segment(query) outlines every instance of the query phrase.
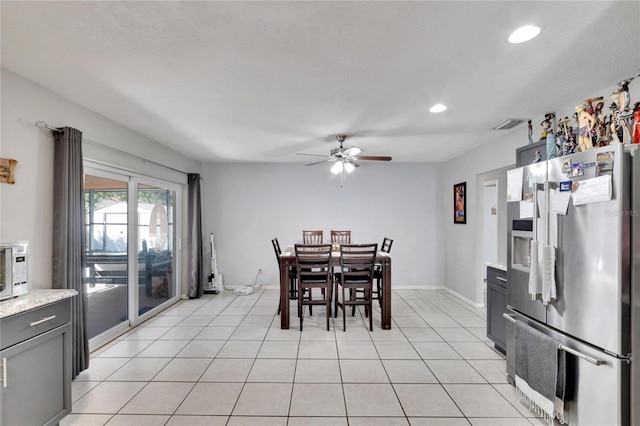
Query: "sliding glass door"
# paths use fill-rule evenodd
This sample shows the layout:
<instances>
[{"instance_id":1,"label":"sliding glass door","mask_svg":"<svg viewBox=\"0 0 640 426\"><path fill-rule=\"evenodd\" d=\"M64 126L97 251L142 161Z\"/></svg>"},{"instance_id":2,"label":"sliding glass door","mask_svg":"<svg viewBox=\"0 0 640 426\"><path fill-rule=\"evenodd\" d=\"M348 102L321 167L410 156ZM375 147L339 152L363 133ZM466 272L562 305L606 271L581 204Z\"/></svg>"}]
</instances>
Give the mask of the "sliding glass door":
<instances>
[{"instance_id":1,"label":"sliding glass door","mask_svg":"<svg viewBox=\"0 0 640 426\"><path fill-rule=\"evenodd\" d=\"M102 172L95 172L91 174L85 174L85 203L87 278L86 284L87 304L87 323L89 340L128 321L128 232L128 179L119 175Z\"/></svg>"},{"instance_id":2,"label":"sliding glass door","mask_svg":"<svg viewBox=\"0 0 640 426\"><path fill-rule=\"evenodd\" d=\"M87 318L90 346L97 347L177 300L177 281L176 242L178 238L177 214L181 190L179 185L148 178L128 175L85 165L85 200L87 255L86 282L88 299Z\"/></svg>"},{"instance_id":3,"label":"sliding glass door","mask_svg":"<svg viewBox=\"0 0 640 426\"><path fill-rule=\"evenodd\" d=\"M138 289L137 293L138 303L138 314L141 315L168 300L176 296L174 275L175 239L175 225L174 221L176 192L161 186L145 183L137 183L137 206L138 273Z\"/></svg>"}]
</instances>

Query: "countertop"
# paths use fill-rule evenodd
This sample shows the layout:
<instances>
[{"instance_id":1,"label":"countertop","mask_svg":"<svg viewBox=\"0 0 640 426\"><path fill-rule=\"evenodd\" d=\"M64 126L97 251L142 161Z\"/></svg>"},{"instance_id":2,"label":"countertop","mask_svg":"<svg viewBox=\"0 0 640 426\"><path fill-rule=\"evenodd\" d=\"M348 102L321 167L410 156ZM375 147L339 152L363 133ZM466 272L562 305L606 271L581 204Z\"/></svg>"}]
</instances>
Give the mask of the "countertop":
<instances>
[{"instance_id":1,"label":"countertop","mask_svg":"<svg viewBox=\"0 0 640 426\"><path fill-rule=\"evenodd\" d=\"M33 290L26 294L18 296L14 298L0 301L0 319L21 313L42 306L62 300L76 296L78 294L76 290L70 289L41 289L37 290Z\"/></svg>"},{"instance_id":2,"label":"countertop","mask_svg":"<svg viewBox=\"0 0 640 426\"><path fill-rule=\"evenodd\" d=\"M507 272L507 266L503 264L500 263L488 262L487 261L486 266L489 267L500 270Z\"/></svg>"}]
</instances>

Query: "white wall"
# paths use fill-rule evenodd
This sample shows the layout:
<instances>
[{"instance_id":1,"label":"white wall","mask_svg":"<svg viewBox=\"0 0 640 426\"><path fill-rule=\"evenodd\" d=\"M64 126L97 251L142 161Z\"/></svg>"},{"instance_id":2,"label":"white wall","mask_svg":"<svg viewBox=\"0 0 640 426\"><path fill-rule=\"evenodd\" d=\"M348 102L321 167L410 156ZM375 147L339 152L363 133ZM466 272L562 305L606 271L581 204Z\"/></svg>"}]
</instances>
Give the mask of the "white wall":
<instances>
[{"instance_id":1,"label":"white wall","mask_svg":"<svg viewBox=\"0 0 640 426\"><path fill-rule=\"evenodd\" d=\"M306 229L323 229L327 240L330 229L351 229L353 243L382 242L384 236L394 239L392 250L393 261L392 274L394 287L444 286L444 260L442 232L442 164L367 163L363 162L360 168L345 180L341 189L338 178L330 173L328 165L306 167L301 164L206 164L202 168L203 216L203 229L206 237L215 232L219 271L223 274L225 288L245 284L252 284L259 268L263 270L262 284L275 286L278 282L278 268L270 240L277 236L283 249L301 240L301 230Z\"/></svg>"},{"instance_id":2,"label":"white wall","mask_svg":"<svg viewBox=\"0 0 640 426\"><path fill-rule=\"evenodd\" d=\"M137 133L77 104L70 101L3 68L1 72L1 132L0 157L16 159L18 163L15 174L16 184L0 184L0 242L26 240L30 241L30 254L29 277L32 288L51 288L52 206L53 140L50 132L35 127L35 121L43 120L53 127L66 126L77 128L83 132L83 152L85 156L138 171L146 175L186 183L186 176L103 147L102 144L178 169L199 172L199 164Z\"/></svg>"},{"instance_id":3,"label":"white wall","mask_svg":"<svg viewBox=\"0 0 640 426\"><path fill-rule=\"evenodd\" d=\"M482 248L477 246L478 230L482 229L479 224L477 210L483 204L478 204L477 195L477 175L501 168L514 163L515 155L515 149L526 144L526 125L522 136L522 126L518 126L492 142L466 154L455 158L447 162L444 167L443 188L445 201L443 205L445 254L445 281L448 289L463 299L478 306L483 304L482 292L477 291L476 282L478 278L478 271L476 253ZM461 182L466 182L467 224L453 224L453 185Z\"/></svg>"}]
</instances>

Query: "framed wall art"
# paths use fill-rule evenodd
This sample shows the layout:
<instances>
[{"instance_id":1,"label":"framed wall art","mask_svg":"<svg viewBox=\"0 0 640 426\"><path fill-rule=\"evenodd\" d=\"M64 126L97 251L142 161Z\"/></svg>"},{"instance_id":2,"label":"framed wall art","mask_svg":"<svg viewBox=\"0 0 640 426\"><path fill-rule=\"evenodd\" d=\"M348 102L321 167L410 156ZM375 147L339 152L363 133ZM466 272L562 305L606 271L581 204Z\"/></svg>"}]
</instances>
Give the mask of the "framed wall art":
<instances>
[{"instance_id":1,"label":"framed wall art","mask_svg":"<svg viewBox=\"0 0 640 426\"><path fill-rule=\"evenodd\" d=\"M454 184L453 190L454 208L454 224L466 224L466 182Z\"/></svg>"}]
</instances>

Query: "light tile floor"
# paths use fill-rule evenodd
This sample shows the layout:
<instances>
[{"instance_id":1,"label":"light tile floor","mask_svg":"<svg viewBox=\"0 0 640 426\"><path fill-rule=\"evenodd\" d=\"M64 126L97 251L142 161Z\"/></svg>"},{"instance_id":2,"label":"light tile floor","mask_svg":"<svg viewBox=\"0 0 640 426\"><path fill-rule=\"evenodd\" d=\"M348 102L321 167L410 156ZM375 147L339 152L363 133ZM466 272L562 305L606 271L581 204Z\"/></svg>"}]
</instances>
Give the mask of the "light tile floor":
<instances>
[{"instance_id":1,"label":"light tile floor","mask_svg":"<svg viewBox=\"0 0 640 426\"><path fill-rule=\"evenodd\" d=\"M331 321L331 330L327 332L323 307L315 307L313 317L305 313L303 332L299 331L295 300L292 304L291 330L281 330L277 310L278 292L269 288L246 296L235 296L229 292L181 302L93 353L89 367L72 382L73 410L60 425L251 425L326 426L343 425L417 425L421 426L494 425L539 425L546 424L516 400L515 389L506 381L506 362L485 335L485 309L475 309L445 292L432 290L394 290L392 331L380 329L380 310L374 306L374 331L370 333L361 311L347 318L347 331L343 332L341 313Z\"/></svg>"}]
</instances>

